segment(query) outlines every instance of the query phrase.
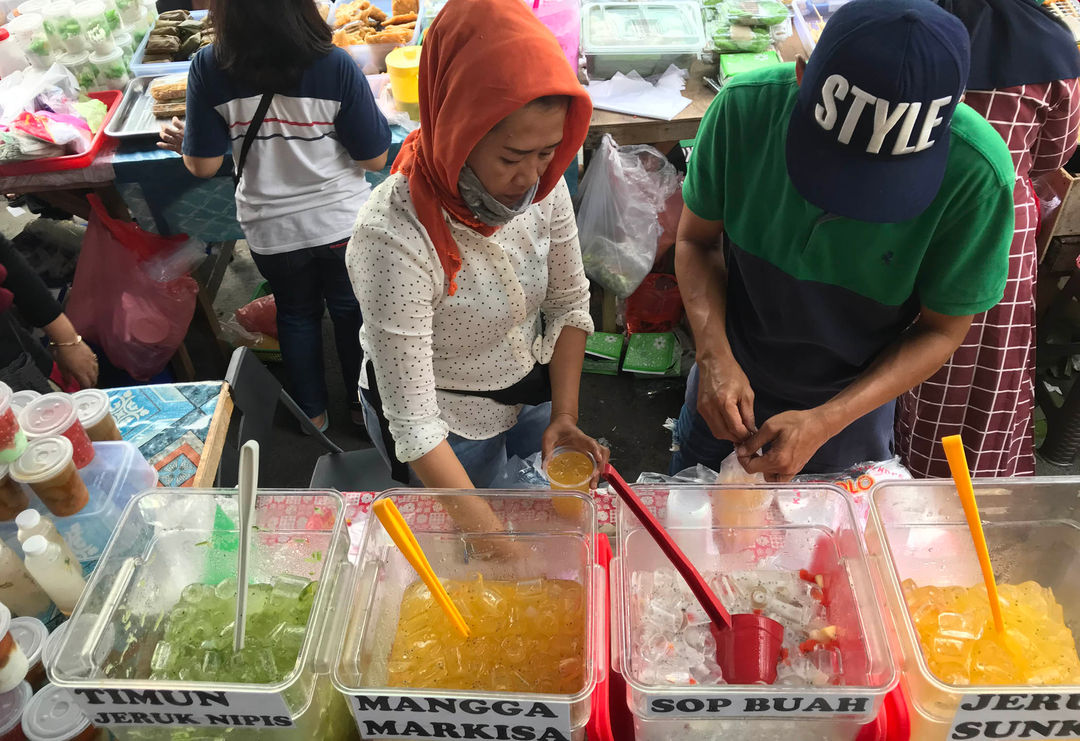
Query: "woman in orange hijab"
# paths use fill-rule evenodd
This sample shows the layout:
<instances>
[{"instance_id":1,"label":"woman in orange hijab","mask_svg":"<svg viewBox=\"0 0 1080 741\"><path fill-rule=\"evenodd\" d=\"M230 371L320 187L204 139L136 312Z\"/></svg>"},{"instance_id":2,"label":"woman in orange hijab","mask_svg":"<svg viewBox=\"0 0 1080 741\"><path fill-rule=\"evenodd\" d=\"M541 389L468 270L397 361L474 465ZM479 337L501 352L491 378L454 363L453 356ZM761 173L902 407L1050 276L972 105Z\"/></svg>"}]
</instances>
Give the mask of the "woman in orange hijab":
<instances>
[{"instance_id":1,"label":"woman in orange hijab","mask_svg":"<svg viewBox=\"0 0 1080 741\"><path fill-rule=\"evenodd\" d=\"M450 0L433 22L425 38L419 72L421 128L408 137L388 179L378 187L359 214L346 263L365 319L360 339L366 355L360 388L369 432L399 481L418 480L428 487L476 488L490 485L509 459L565 445L589 452L603 464L609 451L577 428L579 383L586 338L591 331L588 284L583 270L573 207L563 176L585 139L592 105L556 40L521 0Z\"/></svg>"}]
</instances>

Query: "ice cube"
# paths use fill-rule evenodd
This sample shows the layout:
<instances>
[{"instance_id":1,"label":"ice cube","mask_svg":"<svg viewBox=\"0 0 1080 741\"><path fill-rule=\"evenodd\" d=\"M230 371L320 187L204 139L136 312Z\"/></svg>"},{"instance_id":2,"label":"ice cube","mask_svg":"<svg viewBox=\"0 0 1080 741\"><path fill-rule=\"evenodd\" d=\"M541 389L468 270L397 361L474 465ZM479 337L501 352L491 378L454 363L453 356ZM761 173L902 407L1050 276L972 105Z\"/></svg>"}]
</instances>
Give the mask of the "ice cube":
<instances>
[{"instance_id":1,"label":"ice cube","mask_svg":"<svg viewBox=\"0 0 1080 741\"><path fill-rule=\"evenodd\" d=\"M212 679L220 675L226 662L226 654L220 651L214 650L208 650L203 652L202 660L200 664L202 674L205 679Z\"/></svg>"},{"instance_id":2,"label":"ice cube","mask_svg":"<svg viewBox=\"0 0 1080 741\"><path fill-rule=\"evenodd\" d=\"M237 590L237 580L233 577L228 577L214 587L214 592L218 599L225 600L231 600L235 599Z\"/></svg>"},{"instance_id":3,"label":"ice cube","mask_svg":"<svg viewBox=\"0 0 1080 741\"><path fill-rule=\"evenodd\" d=\"M169 642L161 641L157 645L151 658L151 671L165 673L171 669L175 655L173 647Z\"/></svg>"},{"instance_id":4,"label":"ice cube","mask_svg":"<svg viewBox=\"0 0 1080 741\"><path fill-rule=\"evenodd\" d=\"M247 604L246 609L249 616L254 613L260 612L266 609L269 603L272 588L269 584L261 583L257 583L248 585L247 598Z\"/></svg>"},{"instance_id":5,"label":"ice cube","mask_svg":"<svg viewBox=\"0 0 1080 741\"><path fill-rule=\"evenodd\" d=\"M298 601L305 589L311 584L311 580L289 574L280 574L273 577L272 582L272 598L277 601L294 603Z\"/></svg>"},{"instance_id":6,"label":"ice cube","mask_svg":"<svg viewBox=\"0 0 1080 741\"><path fill-rule=\"evenodd\" d=\"M984 623L980 616L973 612L956 613L952 612L944 612L938 615L938 626L941 635L964 640L977 640L982 636Z\"/></svg>"},{"instance_id":7,"label":"ice cube","mask_svg":"<svg viewBox=\"0 0 1080 741\"><path fill-rule=\"evenodd\" d=\"M188 584L182 591L180 599L180 602L195 605L199 605L207 600L215 598L214 587L210 585L198 583Z\"/></svg>"}]
</instances>

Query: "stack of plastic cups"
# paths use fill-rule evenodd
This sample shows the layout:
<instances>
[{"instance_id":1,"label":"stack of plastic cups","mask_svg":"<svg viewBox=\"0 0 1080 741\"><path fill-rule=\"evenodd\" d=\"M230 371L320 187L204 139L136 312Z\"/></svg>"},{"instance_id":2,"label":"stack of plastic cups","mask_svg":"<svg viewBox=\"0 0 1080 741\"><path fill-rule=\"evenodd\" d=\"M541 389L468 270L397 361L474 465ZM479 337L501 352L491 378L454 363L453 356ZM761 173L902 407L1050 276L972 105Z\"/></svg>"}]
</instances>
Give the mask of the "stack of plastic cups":
<instances>
[{"instance_id":1,"label":"stack of plastic cups","mask_svg":"<svg viewBox=\"0 0 1080 741\"><path fill-rule=\"evenodd\" d=\"M61 392L55 392L40 397L24 408L18 420L29 440L59 435L68 439L73 447L73 456L75 467L81 469L90 463L94 457L94 449L86 432L80 421L76 404L72 396Z\"/></svg>"},{"instance_id":2,"label":"stack of plastic cups","mask_svg":"<svg viewBox=\"0 0 1080 741\"><path fill-rule=\"evenodd\" d=\"M66 437L48 437L31 440L24 454L11 468L11 475L18 482L28 485L54 515L64 517L76 514L84 508L89 500L89 493L76 468L72 456L72 445Z\"/></svg>"},{"instance_id":3,"label":"stack of plastic cups","mask_svg":"<svg viewBox=\"0 0 1080 741\"><path fill-rule=\"evenodd\" d=\"M45 31L43 17L36 13L17 16L6 27L18 43L24 55L31 65L39 69L48 69L53 61L53 50Z\"/></svg>"},{"instance_id":4,"label":"stack of plastic cups","mask_svg":"<svg viewBox=\"0 0 1080 741\"><path fill-rule=\"evenodd\" d=\"M14 395L11 388L5 382L0 382L0 462L9 463L17 459L25 449L27 442L25 431L21 429L15 410L12 406L12 399Z\"/></svg>"},{"instance_id":5,"label":"stack of plastic cups","mask_svg":"<svg viewBox=\"0 0 1080 741\"><path fill-rule=\"evenodd\" d=\"M97 71L96 86L97 90L123 90L130 80L123 54L123 50L118 46L103 54L95 52L90 54L89 61Z\"/></svg>"},{"instance_id":6,"label":"stack of plastic cups","mask_svg":"<svg viewBox=\"0 0 1080 741\"><path fill-rule=\"evenodd\" d=\"M106 15L106 6L99 0L83 0L74 6L72 16L79 24L83 35L91 50L100 53L110 52L115 46L109 21Z\"/></svg>"}]
</instances>

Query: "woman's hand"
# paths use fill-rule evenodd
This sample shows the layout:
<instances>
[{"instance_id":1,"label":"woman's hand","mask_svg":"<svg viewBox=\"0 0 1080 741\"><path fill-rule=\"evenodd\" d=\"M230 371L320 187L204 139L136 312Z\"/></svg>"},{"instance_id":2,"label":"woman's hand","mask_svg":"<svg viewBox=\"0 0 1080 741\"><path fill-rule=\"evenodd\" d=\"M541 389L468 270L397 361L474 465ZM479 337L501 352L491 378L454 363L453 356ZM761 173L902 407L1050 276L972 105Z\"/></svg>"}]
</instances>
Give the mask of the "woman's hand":
<instances>
[{"instance_id":1,"label":"woman's hand","mask_svg":"<svg viewBox=\"0 0 1080 741\"><path fill-rule=\"evenodd\" d=\"M184 121L174 116L170 123L166 124L161 127L160 135L161 141L156 145L160 148L182 154L182 147L184 135L185 125Z\"/></svg>"},{"instance_id":2,"label":"woman's hand","mask_svg":"<svg viewBox=\"0 0 1080 741\"><path fill-rule=\"evenodd\" d=\"M53 347L54 360L65 378L74 380L83 388L94 387L97 383L99 370L97 356L85 342L79 341L77 344Z\"/></svg>"},{"instance_id":3,"label":"woman's hand","mask_svg":"<svg viewBox=\"0 0 1080 741\"><path fill-rule=\"evenodd\" d=\"M546 462L551 456L555 448L563 446L589 453L597 463L597 470L590 483L590 488L595 488L599 480L599 473L608 462L610 455L609 449L581 431L573 417L569 414L561 413L553 416L542 437L542 460Z\"/></svg>"}]
</instances>

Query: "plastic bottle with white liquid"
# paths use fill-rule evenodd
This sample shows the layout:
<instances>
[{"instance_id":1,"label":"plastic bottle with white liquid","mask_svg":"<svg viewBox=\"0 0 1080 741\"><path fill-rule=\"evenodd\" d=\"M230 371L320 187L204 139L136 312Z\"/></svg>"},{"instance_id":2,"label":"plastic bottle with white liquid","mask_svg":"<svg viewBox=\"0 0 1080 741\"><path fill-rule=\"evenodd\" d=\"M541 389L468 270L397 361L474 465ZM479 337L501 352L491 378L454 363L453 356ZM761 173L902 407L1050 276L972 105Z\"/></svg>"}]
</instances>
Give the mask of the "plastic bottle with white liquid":
<instances>
[{"instance_id":1,"label":"plastic bottle with white liquid","mask_svg":"<svg viewBox=\"0 0 1080 741\"><path fill-rule=\"evenodd\" d=\"M15 519L18 530L17 538L21 544L25 544L26 540L35 535L40 535L50 542L55 543L60 549L64 557L76 563L79 562L77 556L64 539L52 519L34 509L27 509L20 513Z\"/></svg>"},{"instance_id":2,"label":"plastic bottle with white liquid","mask_svg":"<svg viewBox=\"0 0 1080 741\"><path fill-rule=\"evenodd\" d=\"M64 615L70 615L86 584L82 574L82 569L79 561L66 558L57 544L49 541L43 535L33 535L23 543L27 570L42 587Z\"/></svg>"},{"instance_id":3,"label":"plastic bottle with white liquid","mask_svg":"<svg viewBox=\"0 0 1080 741\"><path fill-rule=\"evenodd\" d=\"M708 557L715 557L718 553L712 530L712 504L709 492L704 489L682 489L674 488L669 491L666 503L666 527L675 530L689 530L693 532L683 532L675 536L677 542L686 555L700 568Z\"/></svg>"},{"instance_id":4,"label":"plastic bottle with white liquid","mask_svg":"<svg viewBox=\"0 0 1080 741\"><path fill-rule=\"evenodd\" d=\"M35 616L49 609L52 601L33 578L15 551L0 540L0 601L7 605L16 616Z\"/></svg>"}]
</instances>

